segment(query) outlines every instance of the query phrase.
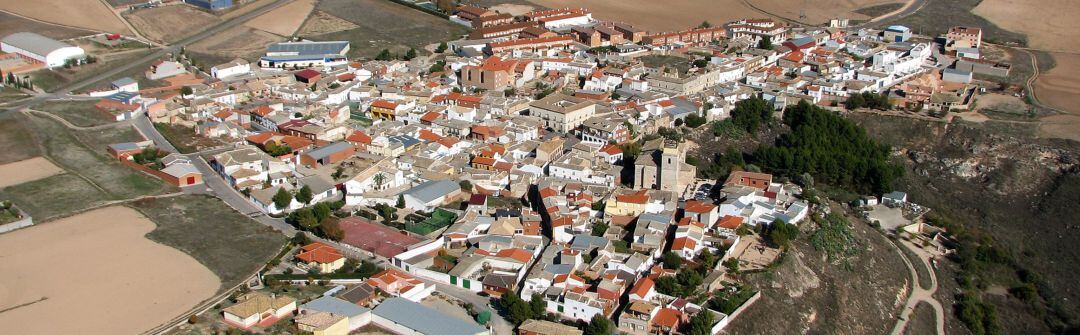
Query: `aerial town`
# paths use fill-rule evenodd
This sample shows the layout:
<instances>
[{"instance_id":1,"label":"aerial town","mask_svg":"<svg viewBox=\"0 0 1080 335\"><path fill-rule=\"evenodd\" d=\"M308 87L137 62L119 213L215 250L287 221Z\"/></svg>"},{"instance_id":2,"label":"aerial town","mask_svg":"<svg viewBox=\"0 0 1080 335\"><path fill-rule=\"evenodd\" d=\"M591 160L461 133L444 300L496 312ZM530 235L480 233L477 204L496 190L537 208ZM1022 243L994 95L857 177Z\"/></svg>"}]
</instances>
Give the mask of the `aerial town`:
<instances>
[{"instance_id":1,"label":"aerial town","mask_svg":"<svg viewBox=\"0 0 1080 335\"><path fill-rule=\"evenodd\" d=\"M0 4L0 15L16 20L0 40L0 239L0 294L0 328L15 334L546 334L740 334L766 323L791 323L793 328L759 328L753 333L947 334L1042 333L1041 328L1006 329L994 298L1057 308L1034 276L1019 272L1016 287L952 280L968 276L967 243L988 243L938 216L938 202L926 203L903 178L934 176L896 161L931 159L870 134L858 118L890 118L954 128L995 118L1004 104L1041 105L1031 90L1036 78L1016 83L1038 61L1001 55L1016 46L986 36L997 31L959 21L939 33L882 20L918 14L927 1L914 1L862 20L831 15L817 24L772 15L680 22L671 30L646 29L629 16L614 21L588 7L518 7L459 1L365 0L442 25L423 46L388 46L382 38L331 33L335 26L369 27L346 18L353 10L326 4L343 1L107 0L101 16L118 22L61 36L60 30L83 26L50 26L46 14ZM835 314L771 315L769 311L818 294L802 292L850 285L843 298L872 300L830 300L842 310L881 308L854 328L808 328ZM1042 150L1039 162L1075 172L1078 163L1068 150ZM990 169L981 163L961 162L948 172L971 178ZM864 272L873 280L817 283ZM1046 332L1065 333L1076 320L1055 313L1064 322ZM1008 119L1018 123L1040 112L1033 106ZM989 262L982 245L971 262ZM156 14L165 10L187 13L168 19ZM173 26L146 30L153 21ZM787 284L802 280L798 294Z\"/></svg>"}]
</instances>

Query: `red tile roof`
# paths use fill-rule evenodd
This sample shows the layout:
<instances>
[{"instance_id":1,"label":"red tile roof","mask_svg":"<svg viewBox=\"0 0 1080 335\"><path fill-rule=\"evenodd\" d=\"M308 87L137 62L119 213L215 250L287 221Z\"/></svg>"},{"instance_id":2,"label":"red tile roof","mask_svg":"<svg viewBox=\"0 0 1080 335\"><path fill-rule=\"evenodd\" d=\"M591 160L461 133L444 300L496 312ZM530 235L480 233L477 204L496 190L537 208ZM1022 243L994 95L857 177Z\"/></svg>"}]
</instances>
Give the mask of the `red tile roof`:
<instances>
[{"instance_id":1,"label":"red tile roof","mask_svg":"<svg viewBox=\"0 0 1080 335\"><path fill-rule=\"evenodd\" d=\"M313 262L322 264L334 262L344 257L343 256L340 251L330 246L320 242L317 242L304 246L300 252L295 257L305 262Z\"/></svg>"},{"instance_id":2,"label":"red tile roof","mask_svg":"<svg viewBox=\"0 0 1080 335\"><path fill-rule=\"evenodd\" d=\"M743 217L737 216L727 215L723 217L718 221L718 227L728 229L737 229L743 222Z\"/></svg>"},{"instance_id":3,"label":"red tile roof","mask_svg":"<svg viewBox=\"0 0 1080 335\"><path fill-rule=\"evenodd\" d=\"M685 203L684 211L690 213L704 213L709 212L717 208L714 204L707 202L695 200L690 200Z\"/></svg>"},{"instance_id":4,"label":"red tile roof","mask_svg":"<svg viewBox=\"0 0 1080 335\"><path fill-rule=\"evenodd\" d=\"M632 295L636 295L640 297L645 297L648 293L654 286L654 281L647 277L643 277L637 281L634 286L629 293Z\"/></svg>"}]
</instances>

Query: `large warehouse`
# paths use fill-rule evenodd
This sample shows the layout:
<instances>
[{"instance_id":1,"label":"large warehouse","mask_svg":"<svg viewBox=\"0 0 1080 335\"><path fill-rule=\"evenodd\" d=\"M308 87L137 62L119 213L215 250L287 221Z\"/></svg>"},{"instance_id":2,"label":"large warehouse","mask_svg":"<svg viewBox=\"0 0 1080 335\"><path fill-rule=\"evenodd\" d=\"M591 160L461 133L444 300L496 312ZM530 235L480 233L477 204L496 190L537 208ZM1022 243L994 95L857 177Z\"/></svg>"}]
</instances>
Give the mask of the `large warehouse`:
<instances>
[{"instance_id":1,"label":"large warehouse","mask_svg":"<svg viewBox=\"0 0 1080 335\"><path fill-rule=\"evenodd\" d=\"M7 53L17 54L26 59L39 63L43 63L50 68L63 66L68 59L80 59L85 58L85 51L81 48L67 44L35 33L25 32L20 32L9 35L0 40L0 51Z\"/></svg>"},{"instance_id":2,"label":"large warehouse","mask_svg":"<svg viewBox=\"0 0 1080 335\"><path fill-rule=\"evenodd\" d=\"M203 8L210 10L220 10L227 9L233 6L233 0L185 0L186 3Z\"/></svg>"}]
</instances>

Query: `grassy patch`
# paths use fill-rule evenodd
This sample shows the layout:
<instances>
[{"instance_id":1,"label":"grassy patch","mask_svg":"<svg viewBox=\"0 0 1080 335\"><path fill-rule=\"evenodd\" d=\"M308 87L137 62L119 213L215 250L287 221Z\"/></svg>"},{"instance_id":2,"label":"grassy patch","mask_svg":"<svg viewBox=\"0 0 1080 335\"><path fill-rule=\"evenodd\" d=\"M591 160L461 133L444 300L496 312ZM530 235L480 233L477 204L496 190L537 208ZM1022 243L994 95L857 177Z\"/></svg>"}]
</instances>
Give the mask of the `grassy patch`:
<instances>
[{"instance_id":1,"label":"grassy patch","mask_svg":"<svg viewBox=\"0 0 1080 335\"><path fill-rule=\"evenodd\" d=\"M319 2L317 9L356 24L358 28L315 36L303 36L316 40L347 40L351 42L350 57L374 57L383 49L388 49L398 54L402 54L410 48L415 48L423 54L422 46L459 38L468 30L462 26L413 8L383 0L327 0Z\"/></svg>"},{"instance_id":2,"label":"grassy patch","mask_svg":"<svg viewBox=\"0 0 1080 335\"><path fill-rule=\"evenodd\" d=\"M83 175L107 191L113 199L127 199L145 195L158 194L170 189L167 185L154 178L123 165L106 155L104 147L92 148L78 138L82 137L92 140L87 142L100 142L104 136L116 136L115 129L111 129L82 133L73 132L53 120L35 116L30 118L35 134L40 134L38 141L45 149L45 154L51 158L62 168Z\"/></svg>"},{"instance_id":3,"label":"grassy patch","mask_svg":"<svg viewBox=\"0 0 1080 335\"><path fill-rule=\"evenodd\" d=\"M95 107L96 101L51 101L40 105L35 109L54 114L77 126L86 127L103 125L116 122L115 118L108 114L99 110Z\"/></svg>"},{"instance_id":4,"label":"grassy patch","mask_svg":"<svg viewBox=\"0 0 1080 335\"><path fill-rule=\"evenodd\" d=\"M637 58L642 61L645 66L654 68L662 66L672 67L678 69L679 73L684 73L690 68L691 64L689 59L682 57L667 55L649 55Z\"/></svg>"},{"instance_id":5,"label":"grassy patch","mask_svg":"<svg viewBox=\"0 0 1080 335\"><path fill-rule=\"evenodd\" d=\"M35 157L41 154L37 145L35 144L33 135L28 130L26 117L20 114L14 113L0 116L0 164L15 162Z\"/></svg>"},{"instance_id":6,"label":"grassy patch","mask_svg":"<svg viewBox=\"0 0 1080 335\"><path fill-rule=\"evenodd\" d=\"M899 9L905 5L902 3L888 3L884 4L870 6L858 9L853 11L853 12L871 17L875 17L890 13Z\"/></svg>"},{"instance_id":7,"label":"grassy patch","mask_svg":"<svg viewBox=\"0 0 1080 335\"><path fill-rule=\"evenodd\" d=\"M52 218L82 210L109 199L109 195L101 191L77 176L72 174L61 174L0 189L0 198L12 200L17 206L31 215L38 222L42 222Z\"/></svg>"},{"instance_id":8,"label":"grassy patch","mask_svg":"<svg viewBox=\"0 0 1080 335\"><path fill-rule=\"evenodd\" d=\"M943 34L950 28L954 26L972 26L982 28L984 41L996 43L1016 43L1020 45L1026 45L1026 37L1022 34L1011 32L996 26L989 21L971 12L982 0L957 0L941 1L930 1L925 7L913 14L896 20L886 20L875 25L880 28L888 25L897 24L904 25L921 34L933 36Z\"/></svg>"},{"instance_id":9,"label":"grassy patch","mask_svg":"<svg viewBox=\"0 0 1080 335\"><path fill-rule=\"evenodd\" d=\"M12 88L4 87L0 87L0 103L5 103L18 100L29 97L30 96L16 89Z\"/></svg>"},{"instance_id":10,"label":"grassy patch","mask_svg":"<svg viewBox=\"0 0 1080 335\"><path fill-rule=\"evenodd\" d=\"M140 211L157 224L157 228L146 236L151 239L170 246L189 254L212 271L222 280L224 289L235 285L257 270L277 254L286 241L284 236L235 211L217 199L207 196L181 196L177 197L141 200L132 203L132 207Z\"/></svg>"},{"instance_id":11,"label":"grassy patch","mask_svg":"<svg viewBox=\"0 0 1080 335\"><path fill-rule=\"evenodd\" d=\"M217 140L196 135L193 128L173 124L155 123L154 126L176 149L182 153L192 153L203 149L217 146L223 143Z\"/></svg>"},{"instance_id":12,"label":"grassy patch","mask_svg":"<svg viewBox=\"0 0 1080 335\"><path fill-rule=\"evenodd\" d=\"M917 304L911 315L903 334L908 334L912 335L919 334L932 334L936 332L936 322L933 308L927 303L924 302Z\"/></svg>"}]
</instances>

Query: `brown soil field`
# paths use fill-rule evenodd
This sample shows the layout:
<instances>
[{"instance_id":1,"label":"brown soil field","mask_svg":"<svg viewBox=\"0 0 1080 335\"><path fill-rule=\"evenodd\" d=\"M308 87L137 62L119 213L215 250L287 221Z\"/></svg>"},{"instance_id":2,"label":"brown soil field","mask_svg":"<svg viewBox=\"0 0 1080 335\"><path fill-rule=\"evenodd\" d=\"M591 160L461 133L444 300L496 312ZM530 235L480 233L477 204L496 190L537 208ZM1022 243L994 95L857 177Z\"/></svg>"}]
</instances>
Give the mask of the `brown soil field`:
<instances>
[{"instance_id":1,"label":"brown soil field","mask_svg":"<svg viewBox=\"0 0 1080 335\"><path fill-rule=\"evenodd\" d=\"M817 24L827 23L831 18L842 17L853 19L870 19L865 15L854 12L862 8L907 1L899 0L817 0L813 1L791 0L747 0L754 6L772 14L806 23ZM806 16L805 20L800 18L800 12L804 12Z\"/></svg>"},{"instance_id":2,"label":"brown soil field","mask_svg":"<svg viewBox=\"0 0 1080 335\"><path fill-rule=\"evenodd\" d=\"M3 12L0 12L0 36L6 36L16 32L31 31L49 37L56 39L67 39L94 34L92 31L65 27L31 20Z\"/></svg>"},{"instance_id":3,"label":"brown soil field","mask_svg":"<svg viewBox=\"0 0 1080 335\"><path fill-rule=\"evenodd\" d=\"M46 159L41 157L33 158L17 162L9 163L0 165L0 188L45 178L54 175L59 174L65 171L58 167Z\"/></svg>"},{"instance_id":4,"label":"brown soil field","mask_svg":"<svg viewBox=\"0 0 1080 335\"><path fill-rule=\"evenodd\" d=\"M325 12L316 10L309 19L297 33L297 35L304 36L320 35L358 28L359 26L348 21L329 14Z\"/></svg>"},{"instance_id":5,"label":"brown soil field","mask_svg":"<svg viewBox=\"0 0 1080 335\"><path fill-rule=\"evenodd\" d=\"M536 7L532 6L517 4L513 4L507 3L505 4L500 4L493 6L489 7L489 9L502 13L506 13L517 16L522 15L529 12L537 9Z\"/></svg>"},{"instance_id":6,"label":"brown soil field","mask_svg":"<svg viewBox=\"0 0 1080 335\"><path fill-rule=\"evenodd\" d=\"M760 18L769 16L747 5L741 0L718 0L714 1L696 0L677 0L661 1L639 0L596 0L585 3L573 0L528 0L533 3L550 8L577 7L584 6L592 10L594 17L605 20L622 21L650 31L667 31L684 29L708 21L715 25L742 18ZM833 17L840 16L857 19L867 17L852 11L865 7L887 3L894 3L898 0L817 0L806 11L808 22L824 22ZM804 0L752 0L753 5L777 15L797 19Z\"/></svg>"},{"instance_id":7,"label":"brown soil field","mask_svg":"<svg viewBox=\"0 0 1080 335\"><path fill-rule=\"evenodd\" d=\"M0 0L0 9L24 16L43 21L113 33L130 33L125 25L101 2L97 0L37 0L33 1L17 0Z\"/></svg>"},{"instance_id":8,"label":"brown soil field","mask_svg":"<svg viewBox=\"0 0 1080 335\"><path fill-rule=\"evenodd\" d=\"M237 26L192 45L189 49L197 53L208 54L214 56L213 62L210 66L229 61L236 58L242 58L251 60L265 51L265 47L272 43L282 41L283 37L264 31L244 26Z\"/></svg>"},{"instance_id":9,"label":"brown soil field","mask_svg":"<svg viewBox=\"0 0 1080 335\"><path fill-rule=\"evenodd\" d=\"M124 17L147 38L160 42L169 43L175 42L194 34L201 28L216 24L222 20L218 17L190 6L184 5L174 5L140 10L130 13L125 13Z\"/></svg>"},{"instance_id":10,"label":"brown soil field","mask_svg":"<svg viewBox=\"0 0 1080 335\"><path fill-rule=\"evenodd\" d=\"M972 12L990 21L1004 29L1027 35L1029 46L1033 48L1069 52L1080 52L1080 46L1073 42L1080 39L1080 29L1077 29L1074 23L1076 15L1080 13L1080 1L1070 0L984 0L978 6L974 8Z\"/></svg>"},{"instance_id":11,"label":"brown soil field","mask_svg":"<svg viewBox=\"0 0 1080 335\"><path fill-rule=\"evenodd\" d=\"M305 21L316 5L314 0L299 0L273 10L265 14L259 16L245 23L244 25L253 28L258 29L283 36L292 36Z\"/></svg>"},{"instance_id":12,"label":"brown soil field","mask_svg":"<svg viewBox=\"0 0 1080 335\"><path fill-rule=\"evenodd\" d=\"M213 295L220 285L218 277L193 258L177 250L147 239L145 235L155 229L155 224L134 210L118 206L95 210L71 217L0 235L0 274L0 311L0 329L13 334L136 334L165 322Z\"/></svg>"},{"instance_id":13,"label":"brown soil field","mask_svg":"<svg viewBox=\"0 0 1080 335\"><path fill-rule=\"evenodd\" d=\"M1068 113L1068 115L1057 115L1042 118L1043 123L1039 128L1040 135L1050 137L1066 138L1080 141L1080 54L1050 53L1055 60L1056 66L1046 73L1041 73L1034 85L1038 99L1043 103Z\"/></svg>"}]
</instances>

